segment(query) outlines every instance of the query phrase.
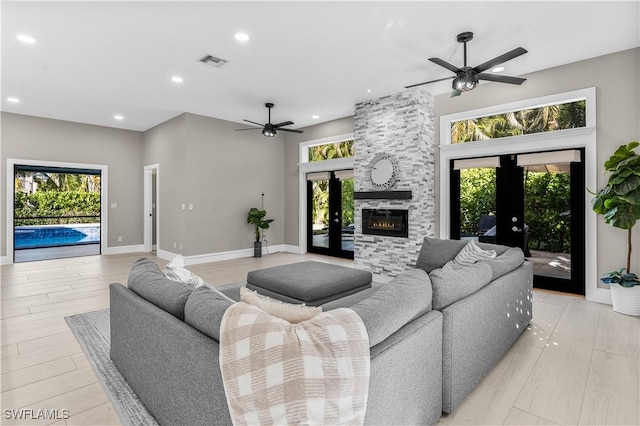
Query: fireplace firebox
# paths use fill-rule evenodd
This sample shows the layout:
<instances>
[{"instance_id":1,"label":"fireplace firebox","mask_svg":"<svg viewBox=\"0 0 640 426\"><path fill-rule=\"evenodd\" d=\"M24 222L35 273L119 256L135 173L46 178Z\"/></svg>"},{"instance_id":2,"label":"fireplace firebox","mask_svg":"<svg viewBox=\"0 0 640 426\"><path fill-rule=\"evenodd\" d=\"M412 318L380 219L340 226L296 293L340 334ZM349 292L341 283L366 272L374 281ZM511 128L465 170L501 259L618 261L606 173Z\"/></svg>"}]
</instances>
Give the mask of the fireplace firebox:
<instances>
[{"instance_id":1,"label":"fireplace firebox","mask_svg":"<svg viewBox=\"0 0 640 426\"><path fill-rule=\"evenodd\" d=\"M408 238L408 210L394 209L362 209L362 234L387 236Z\"/></svg>"}]
</instances>

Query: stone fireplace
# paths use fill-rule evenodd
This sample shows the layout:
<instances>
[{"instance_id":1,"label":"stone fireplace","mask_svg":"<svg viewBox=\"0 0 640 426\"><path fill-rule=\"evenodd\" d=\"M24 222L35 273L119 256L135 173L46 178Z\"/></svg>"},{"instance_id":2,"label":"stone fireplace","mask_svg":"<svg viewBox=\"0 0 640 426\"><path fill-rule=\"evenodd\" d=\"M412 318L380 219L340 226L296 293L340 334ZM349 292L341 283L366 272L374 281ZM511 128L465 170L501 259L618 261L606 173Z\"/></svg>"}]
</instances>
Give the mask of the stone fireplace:
<instances>
[{"instance_id":1,"label":"stone fireplace","mask_svg":"<svg viewBox=\"0 0 640 426\"><path fill-rule=\"evenodd\" d=\"M354 118L355 160L354 170L356 198L355 203L355 240L354 265L358 268L368 270L375 274L392 277L414 267L424 236L435 236L435 201L434 188L435 166L435 117L433 96L419 88L356 104ZM397 161L397 171L393 185L382 190L372 180L372 159L381 153L393 155ZM379 216L397 210L406 212L406 230L400 235L391 235L382 228L390 226L391 221L386 221L372 233L369 219L366 215L376 211Z\"/></svg>"}]
</instances>

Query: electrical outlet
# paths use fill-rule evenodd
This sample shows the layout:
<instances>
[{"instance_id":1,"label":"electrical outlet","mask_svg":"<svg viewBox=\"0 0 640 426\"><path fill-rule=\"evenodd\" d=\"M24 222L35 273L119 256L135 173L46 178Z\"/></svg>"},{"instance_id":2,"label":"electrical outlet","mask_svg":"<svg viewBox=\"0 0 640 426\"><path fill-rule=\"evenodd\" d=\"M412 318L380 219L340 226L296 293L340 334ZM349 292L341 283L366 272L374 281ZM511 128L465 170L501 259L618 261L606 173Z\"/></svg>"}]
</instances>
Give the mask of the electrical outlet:
<instances>
[{"instance_id":1,"label":"electrical outlet","mask_svg":"<svg viewBox=\"0 0 640 426\"><path fill-rule=\"evenodd\" d=\"M177 246L176 242L173 242L173 247L175 250Z\"/></svg>"},{"instance_id":2,"label":"electrical outlet","mask_svg":"<svg viewBox=\"0 0 640 426\"><path fill-rule=\"evenodd\" d=\"M179 245L179 249L181 252L183 248L183 244L181 242Z\"/></svg>"},{"instance_id":3,"label":"electrical outlet","mask_svg":"<svg viewBox=\"0 0 640 426\"><path fill-rule=\"evenodd\" d=\"M118 240L120 243L123 239L123 237L122 236L118 236Z\"/></svg>"}]
</instances>

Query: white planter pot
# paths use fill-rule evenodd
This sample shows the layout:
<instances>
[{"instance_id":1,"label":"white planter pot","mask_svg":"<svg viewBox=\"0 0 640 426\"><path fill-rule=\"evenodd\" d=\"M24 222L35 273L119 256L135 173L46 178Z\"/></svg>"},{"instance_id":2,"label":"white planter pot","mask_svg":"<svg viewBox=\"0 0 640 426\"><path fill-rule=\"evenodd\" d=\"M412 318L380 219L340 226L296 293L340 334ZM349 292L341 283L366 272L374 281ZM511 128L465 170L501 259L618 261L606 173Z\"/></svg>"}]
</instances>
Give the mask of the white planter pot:
<instances>
[{"instance_id":1,"label":"white planter pot","mask_svg":"<svg viewBox=\"0 0 640 426\"><path fill-rule=\"evenodd\" d=\"M610 287L612 299L613 310L619 313L635 316L640 316L640 286L637 285L629 288L620 286L619 284L610 284Z\"/></svg>"}]
</instances>

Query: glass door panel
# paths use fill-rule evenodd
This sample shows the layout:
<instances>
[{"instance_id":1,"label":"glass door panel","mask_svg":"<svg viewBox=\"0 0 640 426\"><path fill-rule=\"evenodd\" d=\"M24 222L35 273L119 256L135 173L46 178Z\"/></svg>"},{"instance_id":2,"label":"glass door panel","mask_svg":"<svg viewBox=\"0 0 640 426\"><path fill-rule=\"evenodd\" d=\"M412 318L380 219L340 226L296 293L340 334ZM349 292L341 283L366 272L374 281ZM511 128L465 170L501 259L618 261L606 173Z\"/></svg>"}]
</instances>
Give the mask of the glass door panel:
<instances>
[{"instance_id":1,"label":"glass door panel","mask_svg":"<svg viewBox=\"0 0 640 426\"><path fill-rule=\"evenodd\" d=\"M534 286L584 295L584 168L579 150L546 153L503 155L498 157L497 168L486 167L487 158L456 160L451 164L451 225L450 234L452 239L473 239L479 242L494 243L522 248L526 258L534 264Z\"/></svg>"},{"instance_id":2,"label":"glass door panel","mask_svg":"<svg viewBox=\"0 0 640 426\"><path fill-rule=\"evenodd\" d=\"M354 250L354 232L355 228L354 219L354 179L353 177L346 179L341 179L341 207L342 211L341 218L341 250L345 252L349 252L353 254Z\"/></svg>"},{"instance_id":3,"label":"glass door panel","mask_svg":"<svg viewBox=\"0 0 640 426\"><path fill-rule=\"evenodd\" d=\"M353 258L354 246L354 225L353 170L345 170L343 171L311 173L307 175L307 208L308 212L307 231L307 248L309 252L341 257Z\"/></svg>"},{"instance_id":4,"label":"glass door panel","mask_svg":"<svg viewBox=\"0 0 640 426\"><path fill-rule=\"evenodd\" d=\"M310 195L312 202L311 221L312 237L310 243L312 248L329 249L329 179L309 181L311 185Z\"/></svg>"}]
</instances>

